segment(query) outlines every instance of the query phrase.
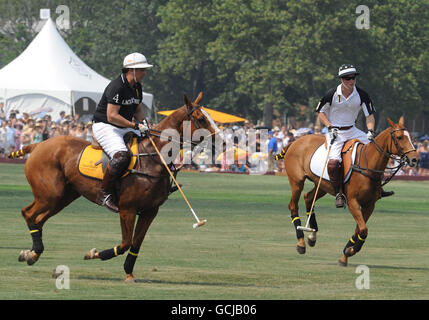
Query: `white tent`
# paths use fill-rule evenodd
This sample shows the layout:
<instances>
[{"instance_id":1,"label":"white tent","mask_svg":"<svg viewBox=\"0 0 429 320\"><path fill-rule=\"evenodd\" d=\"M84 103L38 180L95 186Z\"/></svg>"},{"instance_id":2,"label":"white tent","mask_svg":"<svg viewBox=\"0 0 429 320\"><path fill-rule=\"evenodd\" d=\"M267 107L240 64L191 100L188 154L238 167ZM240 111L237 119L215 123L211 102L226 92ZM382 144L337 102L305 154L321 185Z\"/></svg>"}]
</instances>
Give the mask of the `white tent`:
<instances>
[{"instance_id":1,"label":"white tent","mask_svg":"<svg viewBox=\"0 0 429 320\"><path fill-rule=\"evenodd\" d=\"M26 112L30 114L45 113L50 114L55 122L61 111L71 114L77 113L81 114L92 114L101 97L104 90L110 81L97 73L85 64L70 48L58 32L54 22L49 18L39 33L24 51L10 63L0 70L0 102L4 103L6 113L9 114L10 110L17 110L21 113ZM143 102L149 110L152 106L153 94L144 93Z\"/></svg>"}]
</instances>

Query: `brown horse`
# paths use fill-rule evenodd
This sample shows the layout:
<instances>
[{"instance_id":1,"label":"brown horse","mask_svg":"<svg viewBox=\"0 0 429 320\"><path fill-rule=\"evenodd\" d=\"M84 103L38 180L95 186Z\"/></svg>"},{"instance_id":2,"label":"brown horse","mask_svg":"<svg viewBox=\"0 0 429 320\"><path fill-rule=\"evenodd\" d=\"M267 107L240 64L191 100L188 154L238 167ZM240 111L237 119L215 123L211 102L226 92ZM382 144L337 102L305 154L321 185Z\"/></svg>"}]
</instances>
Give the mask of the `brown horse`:
<instances>
[{"instance_id":1,"label":"brown horse","mask_svg":"<svg viewBox=\"0 0 429 320\"><path fill-rule=\"evenodd\" d=\"M358 144L357 154L352 173L344 188L349 209L357 225L353 235L344 248L343 254L338 263L343 266L347 265L348 258L356 254L361 248L368 234L368 229L366 223L374 209L376 201L380 198L381 184L388 161L395 155L399 156L403 162L413 167L419 166L419 155L412 144L411 137L404 125L404 118L402 117L397 125L387 118L390 126L379 134L374 141L366 145ZM308 135L300 138L285 148L282 153L277 156L284 159L284 165L287 172L292 194L289 205L292 221L295 227L298 240L297 251L301 254L305 253L304 231L297 229L301 224L298 212L298 203L306 178L314 182L316 186L304 196L307 214L310 213L319 177L310 170L310 161L313 154L325 141L325 137L321 135ZM316 241L316 233L318 229L314 209L310 217L309 226L316 231L310 233L308 240L309 246L314 246ZM327 193L335 195L330 181L322 179L317 195L316 200L322 197Z\"/></svg>"},{"instance_id":2,"label":"brown horse","mask_svg":"<svg viewBox=\"0 0 429 320\"><path fill-rule=\"evenodd\" d=\"M19 261L26 261L30 265L36 262L43 251L42 230L44 223L81 195L94 203L101 185L101 181L85 177L78 172L77 164L80 153L89 143L81 139L69 136L59 136L40 143L27 146L13 155L20 156L31 152L31 156L26 160L25 171L27 179L32 188L34 200L31 204L22 209L22 214L29 228L33 241L33 249L20 252ZM99 252L95 249L89 250L84 259L93 259L98 258L106 260L129 251L124 266L127 281L134 281L132 272L140 247L148 229L158 212L159 207L167 200L171 184L170 177L166 169L151 143L148 139L142 139L138 144L138 154L146 153L152 156L138 158L138 165L136 169L139 173L128 175L117 183L116 190L119 200L118 204L122 234L122 243L118 246ZM202 98L201 92L193 103L185 96L185 105L180 108L151 129L152 139L159 150L170 141L163 141L155 135L166 129L176 129L182 139L184 122L189 120L191 136L196 129L205 129L213 135L218 129L211 118L199 105ZM138 220L135 226L136 215L138 215Z\"/></svg>"}]
</instances>

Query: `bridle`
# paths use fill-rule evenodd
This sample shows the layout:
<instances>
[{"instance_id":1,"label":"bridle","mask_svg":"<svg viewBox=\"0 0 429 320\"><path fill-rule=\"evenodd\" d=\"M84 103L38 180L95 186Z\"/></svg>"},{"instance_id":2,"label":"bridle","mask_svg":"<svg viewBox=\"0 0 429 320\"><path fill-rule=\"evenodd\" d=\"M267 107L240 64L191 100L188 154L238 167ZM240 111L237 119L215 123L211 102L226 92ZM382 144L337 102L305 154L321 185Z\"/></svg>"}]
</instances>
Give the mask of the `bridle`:
<instances>
[{"instance_id":1,"label":"bridle","mask_svg":"<svg viewBox=\"0 0 429 320\"><path fill-rule=\"evenodd\" d=\"M158 178L167 177L168 175L153 176L147 173L140 171L141 165L141 156L147 156L155 162L161 165L161 162L157 161L157 153L140 153L140 144L138 147L138 153L134 156L137 156L138 164L138 169L132 169L130 173L135 173L144 176L148 178L153 178L157 179ZM192 121L197 129L200 129L201 127L193 114L201 106L195 106L188 112L187 112L182 120L182 124L186 120ZM202 141L192 141L192 137L190 142L186 141L183 141L183 137L178 141L172 138L173 137L168 137L166 141L171 142L178 143L182 149L184 142L191 144L191 149L195 146L199 146L202 142ZM162 131L150 128L148 134L151 136L155 136L161 138ZM175 177L182 167L176 168L175 164L171 162L170 169ZM205 138L210 137L214 134L216 134L216 129L215 132L203 137L203 141ZM172 182L171 180L170 186L172 186Z\"/></svg>"},{"instance_id":2,"label":"bridle","mask_svg":"<svg viewBox=\"0 0 429 320\"><path fill-rule=\"evenodd\" d=\"M396 137L395 137L394 133L398 131L407 131L407 129L405 128L399 128L395 129L392 129L390 132L391 139L390 142L390 146L385 150L379 145L375 139L371 140L373 141L378 151L380 152L386 157L390 159L396 159L396 154L391 151L392 149L392 143L394 144L399 153L399 156L401 160L405 158L407 154L411 152L416 150L412 144L412 148L404 152L402 148L400 147Z\"/></svg>"},{"instance_id":3,"label":"bridle","mask_svg":"<svg viewBox=\"0 0 429 320\"><path fill-rule=\"evenodd\" d=\"M167 141L176 143L180 145L180 148L183 148L184 144L187 143L191 144L191 150L194 150L194 146L195 147L199 148L204 150L205 146L201 146L202 142L206 141L207 142L206 138L209 138L214 135L218 133L214 127L214 131L216 131L205 136L200 137L201 140L193 141L191 136L191 141L184 141L183 135L179 141L178 141L171 137L167 137ZM197 105L192 107L192 109L187 112L184 116L181 122L183 123L186 120L192 121L194 124L196 129L201 129L201 125L199 123L198 118L197 120L193 114L197 110L203 107L201 106ZM161 138L162 132L158 130L151 128L149 130L149 134L156 137ZM215 144L212 144L212 153L215 154ZM213 125L209 119L204 120L212 124L210 125L213 127ZM204 115L205 111L201 110Z\"/></svg>"},{"instance_id":4,"label":"bridle","mask_svg":"<svg viewBox=\"0 0 429 320\"><path fill-rule=\"evenodd\" d=\"M395 170L381 185L382 187L389 182L396 174L407 162L406 155L412 151L416 151L413 144L411 149L405 151L400 147L396 137L395 137L394 133L398 131L407 131L407 128L397 128L390 131L391 140L390 138L390 144L385 151L381 145L374 139L372 141L376 147L377 151L378 151L385 157L399 162L398 166L392 167L386 167L386 169ZM376 181L380 181L383 174L384 174L384 170L377 170L369 168L361 168L359 165L362 152L364 150L365 158L368 159L366 151L368 145L364 145L361 149L359 154L358 165L353 164L352 166L353 170L359 172L372 180ZM392 144L394 144L399 154L399 161L396 154L392 152ZM364 171L372 172L380 175L380 178L375 178Z\"/></svg>"},{"instance_id":5,"label":"bridle","mask_svg":"<svg viewBox=\"0 0 429 320\"><path fill-rule=\"evenodd\" d=\"M185 118L188 117L188 120L192 121L197 129L199 129L201 128L198 122L193 115L193 114L198 108L202 108L201 107L197 105L198 106L193 106L191 110L185 115L182 121L182 122L185 121Z\"/></svg>"}]
</instances>

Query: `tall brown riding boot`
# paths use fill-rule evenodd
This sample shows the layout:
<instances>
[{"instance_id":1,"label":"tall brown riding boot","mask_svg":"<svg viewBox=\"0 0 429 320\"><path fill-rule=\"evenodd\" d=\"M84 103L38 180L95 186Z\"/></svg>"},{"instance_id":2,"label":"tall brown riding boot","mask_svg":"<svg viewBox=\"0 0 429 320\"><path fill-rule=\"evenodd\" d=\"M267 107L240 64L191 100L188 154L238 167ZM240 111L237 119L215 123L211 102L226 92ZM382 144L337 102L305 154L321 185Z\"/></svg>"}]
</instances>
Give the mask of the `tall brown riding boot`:
<instances>
[{"instance_id":1,"label":"tall brown riding boot","mask_svg":"<svg viewBox=\"0 0 429 320\"><path fill-rule=\"evenodd\" d=\"M106 169L102 183L101 188L97 196L96 202L100 205L102 205L106 207L110 210L114 212L119 212L119 209L116 203L115 194L115 188L116 180L119 179L127 167L130 160L130 156L128 152L117 152L110 161Z\"/></svg>"},{"instance_id":2,"label":"tall brown riding boot","mask_svg":"<svg viewBox=\"0 0 429 320\"><path fill-rule=\"evenodd\" d=\"M394 191L384 191L383 187L382 189L381 187L381 197L386 197L390 196L394 194Z\"/></svg>"},{"instance_id":3,"label":"tall brown riding boot","mask_svg":"<svg viewBox=\"0 0 429 320\"><path fill-rule=\"evenodd\" d=\"M102 183L101 189L98 194L96 202L100 205L107 207L110 210L114 212L120 212L115 202L114 196L115 192L115 183L116 179L112 175L112 168L109 162L106 169Z\"/></svg>"},{"instance_id":4,"label":"tall brown riding boot","mask_svg":"<svg viewBox=\"0 0 429 320\"><path fill-rule=\"evenodd\" d=\"M334 189L335 195L336 201L335 199L335 204L337 208L340 208L345 206L345 197L343 193L343 178L342 165L340 161L338 160L331 159L328 163L327 170L328 168L328 174L332 185Z\"/></svg>"}]
</instances>

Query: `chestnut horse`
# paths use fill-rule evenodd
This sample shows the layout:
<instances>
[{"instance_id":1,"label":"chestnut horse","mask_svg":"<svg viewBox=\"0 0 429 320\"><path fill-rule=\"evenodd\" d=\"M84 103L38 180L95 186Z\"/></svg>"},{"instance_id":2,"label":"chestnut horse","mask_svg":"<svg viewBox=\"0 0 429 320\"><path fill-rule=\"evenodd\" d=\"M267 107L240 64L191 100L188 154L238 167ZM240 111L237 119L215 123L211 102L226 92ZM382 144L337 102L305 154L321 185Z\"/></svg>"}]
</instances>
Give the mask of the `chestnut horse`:
<instances>
[{"instance_id":1,"label":"chestnut horse","mask_svg":"<svg viewBox=\"0 0 429 320\"><path fill-rule=\"evenodd\" d=\"M388 161L395 155L412 167L418 166L419 156L412 143L410 134L404 126L404 119L402 116L397 125L387 118L390 126L379 134L373 141L366 145L359 144L357 153L362 156L356 158L353 171L344 189L349 209L357 225L354 233L343 250L343 255L338 261L341 266L347 266L348 258L359 252L368 234L368 229L366 223L374 209L376 201L380 198L381 184ZM315 187L304 195L307 214L309 216L319 178L310 169L310 160L316 149L325 142L325 135L307 135L300 138L285 148L282 153L277 156L284 159L284 164L288 177L292 192L289 208L298 239L297 250L300 254L305 254L305 244L303 231L296 228L301 225L298 213L298 203L306 178L315 183ZM330 181L322 179L317 195L316 200L322 197L327 193L335 195ZM317 224L314 210L310 217L309 226L316 231L309 234L308 244L314 247L316 240Z\"/></svg>"},{"instance_id":2,"label":"chestnut horse","mask_svg":"<svg viewBox=\"0 0 429 320\"><path fill-rule=\"evenodd\" d=\"M44 223L51 217L59 212L77 198L83 196L94 203L101 185L101 181L85 177L79 173L77 165L79 156L82 150L88 145L87 141L71 136L59 136L39 143L27 146L13 154L20 156L31 152L31 156L26 160L25 171L27 179L32 188L34 200L31 204L22 209L22 214L29 228L33 241L33 250L23 250L18 261L26 261L30 265L36 262L43 251L42 230ZM167 200L171 184L170 177L149 139L139 140L138 152L152 155L138 158L138 165L136 169L139 173L131 173L123 178L117 183L116 190L119 200L118 204L122 234L122 243L118 246L99 252L94 248L86 254L85 259L99 259L106 260L129 251L124 266L127 281L135 281L132 272L140 247L148 229L158 212L160 206ZM168 141L163 141L155 134L167 129L175 129L183 138L183 121L189 121L191 134L197 129L207 129L211 136L219 130L211 118L199 105L202 98L201 92L194 102L190 101L185 94L185 105L184 105L151 129L152 138L159 151ZM136 215L139 216L135 226Z\"/></svg>"}]
</instances>

